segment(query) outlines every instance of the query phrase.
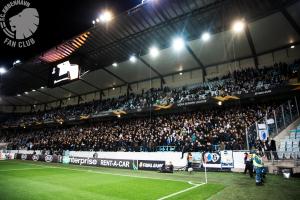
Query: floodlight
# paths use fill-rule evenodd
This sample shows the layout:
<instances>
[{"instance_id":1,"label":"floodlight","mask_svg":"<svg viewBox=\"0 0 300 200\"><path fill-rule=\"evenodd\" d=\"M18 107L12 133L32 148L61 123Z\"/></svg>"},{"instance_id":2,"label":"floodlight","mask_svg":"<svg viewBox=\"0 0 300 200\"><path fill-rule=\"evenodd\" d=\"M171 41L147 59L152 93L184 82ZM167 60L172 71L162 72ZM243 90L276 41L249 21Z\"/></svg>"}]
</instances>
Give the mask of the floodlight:
<instances>
[{"instance_id":1,"label":"floodlight","mask_svg":"<svg viewBox=\"0 0 300 200\"><path fill-rule=\"evenodd\" d=\"M177 37L173 39L172 46L175 51L179 51L183 49L185 45L184 39L180 37Z\"/></svg>"},{"instance_id":2,"label":"floodlight","mask_svg":"<svg viewBox=\"0 0 300 200\"><path fill-rule=\"evenodd\" d=\"M129 62L135 63L136 62L136 58L133 54L132 56L130 56L129 60L131 61Z\"/></svg>"},{"instance_id":3,"label":"floodlight","mask_svg":"<svg viewBox=\"0 0 300 200\"><path fill-rule=\"evenodd\" d=\"M149 50L151 57L155 58L156 57L159 55L159 51L157 47L154 46L149 49Z\"/></svg>"},{"instance_id":4,"label":"floodlight","mask_svg":"<svg viewBox=\"0 0 300 200\"><path fill-rule=\"evenodd\" d=\"M1 67L0 70L0 75L4 74L8 71L3 67Z\"/></svg>"},{"instance_id":5,"label":"floodlight","mask_svg":"<svg viewBox=\"0 0 300 200\"><path fill-rule=\"evenodd\" d=\"M14 65L21 63L21 61L19 60L17 60L13 62L13 66Z\"/></svg>"},{"instance_id":6,"label":"floodlight","mask_svg":"<svg viewBox=\"0 0 300 200\"><path fill-rule=\"evenodd\" d=\"M112 16L113 17L111 12L109 11L105 11L99 16L101 17L99 17L101 22L106 23L112 20Z\"/></svg>"},{"instance_id":7,"label":"floodlight","mask_svg":"<svg viewBox=\"0 0 300 200\"><path fill-rule=\"evenodd\" d=\"M243 31L245 27L245 22L240 20L236 21L233 23L233 24L232 28L235 33L239 33Z\"/></svg>"},{"instance_id":8,"label":"floodlight","mask_svg":"<svg viewBox=\"0 0 300 200\"><path fill-rule=\"evenodd\" d=\"M210 33L206 32L204 32L201 37L202 40L204 41L208 41L210 38Z\"/></svg>"}]
</instances>

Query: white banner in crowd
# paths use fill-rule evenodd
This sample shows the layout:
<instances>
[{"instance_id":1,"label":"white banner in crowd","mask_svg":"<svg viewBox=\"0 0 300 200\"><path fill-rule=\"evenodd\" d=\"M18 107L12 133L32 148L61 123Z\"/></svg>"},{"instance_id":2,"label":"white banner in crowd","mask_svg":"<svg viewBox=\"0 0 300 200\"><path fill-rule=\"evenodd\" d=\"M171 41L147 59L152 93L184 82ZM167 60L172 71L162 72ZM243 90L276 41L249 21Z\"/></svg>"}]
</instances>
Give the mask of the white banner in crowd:
<instances>
[{"instance_id":1,"label":"white banner in crowd","mask_svg":"<svg viewBox=\"0 0 300 200\"><path fill-rule=\"evenodd\" d=\"M266 125L267 124L258 124L258 128L259 130L263 130L267 128Z\"/></svg>"},{"instance_id":2,"label":"white banner in crowd","mask_svg":"<svg viewBox=\"0 0 300 200\"><path fill-rule=\"evenodd\" d=\"M269 124L274 124L275 123L274 119L270 118L272 119L267 119L266 123Z\"/></svg>"},{"instance_id":3,"label":"white banner in crowd","mask_svg":"<svg viewBox=\"0 0 300 200\"><path fill-rule=\"evenodd\" d=\"M221 151L221 168L232 168L234 167L233 152L231 151Z\"/></svg>"},{"instance_id":4,"label":"white banner in crowd","mask_svg":"<svg viewBox=\"0 0 300 200\"><path fill-rule=\"evenodd\" d=\"M261 141L266 141L269 136L269 133L267 129L262 129L264 130L259 130L259 137Z\"/></svg>"}]
</instances>

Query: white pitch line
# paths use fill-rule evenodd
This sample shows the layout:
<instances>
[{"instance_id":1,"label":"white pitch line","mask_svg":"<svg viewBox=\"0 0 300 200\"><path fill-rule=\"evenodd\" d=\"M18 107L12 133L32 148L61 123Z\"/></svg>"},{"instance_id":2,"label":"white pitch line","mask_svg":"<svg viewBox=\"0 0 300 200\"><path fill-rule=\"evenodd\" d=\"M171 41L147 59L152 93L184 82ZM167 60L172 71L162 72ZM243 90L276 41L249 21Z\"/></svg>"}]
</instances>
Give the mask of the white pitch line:
<instances>
[{"instance_id":1,"label":"white pitch line","mask_svg":"<svg viewBox=\"0 0 300 200\"><path fill-rule=\"evenodd\" d=\"M177 195L183 193L201 186L207 183L196 184L191 181L178 180L170 179L165 179L152 177L148 177L132 175L121 174L105 172L98 171L92 170L86 170L70 168L62 167L58 166L54 166L48 167L44 165L35 164L31 163L27 163L25 164L32 165L43 167L44 168L36 168L39 169L43 169L47 168L52 169L58 168L59 169L63 169L67 170L84 172L100 174L110 175L128 177L139 178L143 179L162 180L180 182L184 182L194 186L191 187L183 190L181 190L179 191L168 195L160 198L157 200L163 200ZM30 169L34 169L32 168L27 168Z\"/></svg>"},{"instance_id":2,"label":"white pitch line","mask_svg":"<svg viewBox=\"0 0 300 200\"><path fill-rule=\"evenodd\" d=\"M168 195L160 198L156 200L162 200L167 199L169 198L177 195L191 190L201 186L207 183L203 183L201 184L196 184L198 185L192 184L195 185L191 187L186 189L182 190L179 191ZM189 183L191 184L190 181Z\"/></svg>"},{"instance_id":3,"label":"white pitch line","mask_svg":"<svg viewBox=\"0 0 300 200\"><path fill-rule=\"evenodd\" d=\"M26 164L30 165L39 166L43 167L46 166L49 168L55 168L68 170L84 172L100 174L109 175L119 176L128 177L139 178L144 179L161 180L170 181L181 182L188 183L193 185L197 185L195 183L191 183L191 181L180 180L164 178L157 178L153 177L141 176L126 174L113 173L107 172L97 171L97 168L96 170L92 170L88 169L89 170L70 168L57 166L52 166L40 164L30 163L23 163L21 164ZM77 165L72 165L75 166Z\"/></svg>"}]
</instances>

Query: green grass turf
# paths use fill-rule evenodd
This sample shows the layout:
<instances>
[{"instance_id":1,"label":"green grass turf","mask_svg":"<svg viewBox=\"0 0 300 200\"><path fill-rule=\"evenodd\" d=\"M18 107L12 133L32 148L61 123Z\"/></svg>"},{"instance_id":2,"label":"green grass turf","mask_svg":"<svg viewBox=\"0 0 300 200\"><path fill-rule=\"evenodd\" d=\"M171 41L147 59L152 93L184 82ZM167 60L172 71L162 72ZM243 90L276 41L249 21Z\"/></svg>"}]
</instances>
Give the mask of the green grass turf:
<instances>
[{"instance_id":1,"label":"green grass turf","mask_svg":"<svg viewBox=\"0 0 300 200\"><path fill-rule=\"evenodd\" d=\"M70 199L74 200L79 199L119 200L131 199L144 200L157 199L182 190L192 187L188 182L199 183L204 182L204 173L195 173L191 175L185 172L177 172L173 174L160 174L156 172L148 171L138 171L119 169L89 167L58 164L50 164L39 162L19 161L14 160L10 161L0 161L0 200L20 200L18 199L31 200ZM284 179L280 176L268 175L266 184L262 187L255 187L255 180L238 173L218 173L208 172L208 184L202 185L184 193L179 194L168 199L184 199L191 200L214 199L230 199L234 200L247 199L253 199L257 200L262 199L299 199L300 195L300 179L292 178L288 180Z\"/></svg>"}]
</instances>

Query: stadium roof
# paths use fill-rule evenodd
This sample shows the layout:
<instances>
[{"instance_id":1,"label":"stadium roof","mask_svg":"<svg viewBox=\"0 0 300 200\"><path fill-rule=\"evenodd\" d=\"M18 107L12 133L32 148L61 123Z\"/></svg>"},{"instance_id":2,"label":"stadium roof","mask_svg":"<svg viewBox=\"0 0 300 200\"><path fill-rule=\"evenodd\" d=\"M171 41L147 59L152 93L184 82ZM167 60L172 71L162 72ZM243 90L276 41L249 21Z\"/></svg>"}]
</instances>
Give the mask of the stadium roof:
<instances>
[{"instance_id":1,"label":"stadium roof","mask_svg":"<svg viewBox=\"0 0 300 200\"><path fill-rule=\"evenodd\" d=\"M110 22L105 25L97 24L85 32L49 50L26 62L16 65L6 74L2 78L2 105L30 105L39 104L98 91L105 89L138 82L156 77L161 79L165 76L195 69L204 69L214 65L250 58L257 64L257 56L276 50L287 48L292 44L299 44L300 38L300 1L296 0L173 0L151 0L117 16ZM48 86L50 71L53 67L66 60L80 65L83 75L80 79L59 87L39 89L43 86ZM242 18L247 24L245 31L241 32L238 37L234 36L231 29L232 21ZM180 53L175 53L171 46L173 38L177 36L183 37L186 42L186 47ZM160 49L160 55L154 59L149 54L149 49L153 44ZM206 31L211 32L210 42L201 41L201 34ZM128 58L134 54L137 58L136 63L131 63ZM118 67L111 66L114 62L118 63ZM28 94L24 94L26 90Z\"/></svg>"}]
</instances>

